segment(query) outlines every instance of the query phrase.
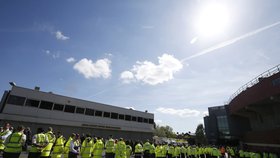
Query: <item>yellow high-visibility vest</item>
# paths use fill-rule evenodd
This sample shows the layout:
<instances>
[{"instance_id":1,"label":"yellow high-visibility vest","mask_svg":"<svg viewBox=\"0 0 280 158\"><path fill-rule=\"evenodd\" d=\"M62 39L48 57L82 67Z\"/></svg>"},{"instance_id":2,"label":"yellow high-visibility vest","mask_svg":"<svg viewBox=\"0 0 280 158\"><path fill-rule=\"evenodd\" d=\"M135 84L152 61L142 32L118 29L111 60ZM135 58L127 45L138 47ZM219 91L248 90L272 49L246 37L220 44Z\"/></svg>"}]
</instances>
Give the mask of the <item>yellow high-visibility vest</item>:
<instances>
[{"instance_id":1,"label":"yellow high-visibility vest","mask_svg":"<svg viewBox=\"0 0 280 158\"><path fill-rule=\"evenodd\" d=\"M8 143L7 143L5 148L4 151L4 152L13 153L21 153L22 151L22 141L23 133L19 132L16 132L12 134L9 138Z\"/></svg>"},{"instance_id":2,"label":"yellow high-visibility vest","mask_svg":"<svg viewBox=\"0 0 280 158\"><path fill-rule=\"evenodd\" d=\"M48 142L46 138L46 135L44 133L40 133L35 135L36 137L36 144L43 145L47 144ZM30 152L36 152L34 153L38 152L42 152L43 148L39 147L37 147L34 145L32 145Z\"/></svg>"},{"instance_id":3,"label":"yellow high-visibility vest","mask_svg":"<svg viewBox=\"0 0 280 158\"><path fill-rule=\"evenodd\" d=\"M64 151L64 144L66 140L63 136L59 136L61 137L58 137L53 147L53 152L52 150L51 158L61 158Z\"/></svg>"},{"instance_id":4,"label":"yellow high-visibility vest","mask_svg":"<svg viewBox=\"0 0 280 158\"><path fill-rule=\"evenodd\" d=\"M91 158L91 156L93 149L94 142L93 141L91 138L92 137L88 137L83 141L81 149L81 154L82 158Z\"/></svg>"},{"instance_id":5,"label":"yellow high-visibility vest","mask_svg":"<svg viewBox=\"0 0 280 158\"><path fill-rule=\"evenodd\" d=\"M45 157L49 156L53 145L56 139L54 134L50 131L44 134L48 137L49 142L47 146L44 148L43 149L41 155L41 156L45 156Z\"/></svg>"}]
</instances>

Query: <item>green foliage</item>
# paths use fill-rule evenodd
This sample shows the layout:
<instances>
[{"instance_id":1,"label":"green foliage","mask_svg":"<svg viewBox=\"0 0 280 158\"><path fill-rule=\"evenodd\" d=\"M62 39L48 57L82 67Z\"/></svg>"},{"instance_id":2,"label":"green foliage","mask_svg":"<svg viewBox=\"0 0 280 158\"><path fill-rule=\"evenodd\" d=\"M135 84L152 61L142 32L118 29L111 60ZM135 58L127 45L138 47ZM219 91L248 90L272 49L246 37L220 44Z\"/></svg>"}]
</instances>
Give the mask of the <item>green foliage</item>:
<instances>
[{"instance_id":1,"label":"green foliage","mask_svg":"<svg viewBox=\"0 0 280 158\"><path fill-rule=\"evenodd\" d=\"M196 129L195 135L196 134L195 138L196 144L201 145L205 145L206 143L206 138L204 128L202 124L199 124Z\"/></svg>"},{"instance_id":2,"label":"green foliage","mask_svg":"<svg viewBox=\"0 0 280 158\"><path fill-rule=\"evenodd\" d=\"M154 131L154 135L160 137L175 138L176 138L176 135L173 131L172 127L168 126L162 126L156 125L156 127Z\"/></svg>"}]
</instances>

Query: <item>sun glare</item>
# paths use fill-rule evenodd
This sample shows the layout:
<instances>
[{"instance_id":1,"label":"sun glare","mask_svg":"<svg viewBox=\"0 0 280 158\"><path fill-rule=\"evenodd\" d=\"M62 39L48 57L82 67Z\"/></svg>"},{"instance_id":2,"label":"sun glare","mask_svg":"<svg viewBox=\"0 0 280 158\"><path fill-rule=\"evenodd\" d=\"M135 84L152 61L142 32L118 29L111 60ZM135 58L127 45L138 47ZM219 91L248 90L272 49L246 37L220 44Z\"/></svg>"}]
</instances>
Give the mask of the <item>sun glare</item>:
<instances>
[{"instance_id":1,"label":"sun glare","mask_svg":"<svg viewBox=\"0 0 280 158\"><path fill-rule=\"evenodd\" d=\"M195 28L199 37L213 37L223 33L226 29L228 27L229 21L229 13L227 7L221 4L208 4L210 5L206 5L198 10L198 13L195 19Z\"/></svg>"}]
</instances>

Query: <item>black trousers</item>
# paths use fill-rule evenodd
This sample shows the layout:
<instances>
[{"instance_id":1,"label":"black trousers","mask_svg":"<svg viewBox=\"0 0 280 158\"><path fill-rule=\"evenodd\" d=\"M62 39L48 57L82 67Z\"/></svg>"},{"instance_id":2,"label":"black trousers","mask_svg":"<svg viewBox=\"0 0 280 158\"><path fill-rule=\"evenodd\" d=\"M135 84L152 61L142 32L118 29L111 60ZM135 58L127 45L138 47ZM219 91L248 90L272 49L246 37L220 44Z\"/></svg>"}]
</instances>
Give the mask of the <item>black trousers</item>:
<instances>
[{"instance_id":1,"label":"black trousers","mask_svg":"<svg viewBox=\"0 0 280 158\"><path fill-rule=\"evenodd\" d=\"M12 153L4 152L3 154L3 158L19 158L19 157L21 153Z\"/></svg>"},{"instance_id":2,"label":"black trousers","mask_svg":"<svg viewBox=\"0 0 280 158\"><path fill-rule=\"evenodd\" d=\"M135 153L135 158L141 158L142 157L142 153Z\"/></svg>"},{"instance_id":3,"label":"black trousers","mask_svg":"<svg viewBox=\"0 0 280 158\"><path fill-rule=\"evenodd\" d=\"M40 158L41 152L35 152L37 153L33 152L29 152L28 157L29 158Z\"/></svg>"},{"instance_id":4,"label":"black trousers","mask_svg":"<svg viewBox=\"0 0 280 158\"><path fill-rule=\"evenodd\" d=\"M69 158L77 158L78 156L78 154L71 152L69 152L68 157Z\"/></svg>"},{"instance_id":5,"label":"black trousers","mask_svg":"<svg viewBox=\"0 0 280 158\"><path fill-rule=\"evenodd\" d=\"M143 158L149 158L150 156L150 154L148 150L145 150L144 153Z\"/></svg>"},{"instance_id":6,"label":"black trousers","mask_svg":"<svg viewBox=\"0 0 280 158\"><path fill-rule=\"evenodd\" d=\"M105 158L114 158L115 157L115 153L105 153Z\"/></svg>"},{"instance_id":7,"label":"black trousers","mask_svg":"<svg viewBox=\"0 0 280 158\"><path fill-rule=\"evenodd\" d=\"M155 158L155 153L151 153L153 154L150 154L150 158Z\"/></svg>"}]
</instances>

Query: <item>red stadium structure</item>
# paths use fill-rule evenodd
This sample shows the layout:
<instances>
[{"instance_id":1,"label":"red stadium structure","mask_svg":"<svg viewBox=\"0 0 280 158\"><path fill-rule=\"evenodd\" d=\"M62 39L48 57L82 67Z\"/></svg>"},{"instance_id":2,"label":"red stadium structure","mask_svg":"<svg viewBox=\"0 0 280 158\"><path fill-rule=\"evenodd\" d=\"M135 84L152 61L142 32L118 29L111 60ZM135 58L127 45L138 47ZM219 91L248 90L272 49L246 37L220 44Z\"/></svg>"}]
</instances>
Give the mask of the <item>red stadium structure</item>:
<instances>
[{"instance_id":1,"label":"red stadium structure","mask_svg":"<svg viewBox=\"0 0 280 158\"><path fill-rule=\"evenodd\" d=\"M268 148L278 150L280 149L280 65L278 65L260 75L249 82L243 86L233 95L232 99L229 103L229 112L231 116L236 116L245 118L249 120L250 130L243 133L242 137L240 140L250 148L256 149L261 148Z\"/></svg>"},{"instance_id":2,"label":"red stadium structure","mask_svg":"<svg viewBox=\"0 0 280 158\"><path fill-rule=\"evenodd\" d=\"M209 107L209 116L204 117L204 121L206 134L209 143L214 144L224 144L224 143L237 145L238 143L246 149L257 151L280 152L280 64L274 67L261 74L244 85L235 93L231 96L229 103L225 105L213 107Z\"/></svg>"}]
</instances>

